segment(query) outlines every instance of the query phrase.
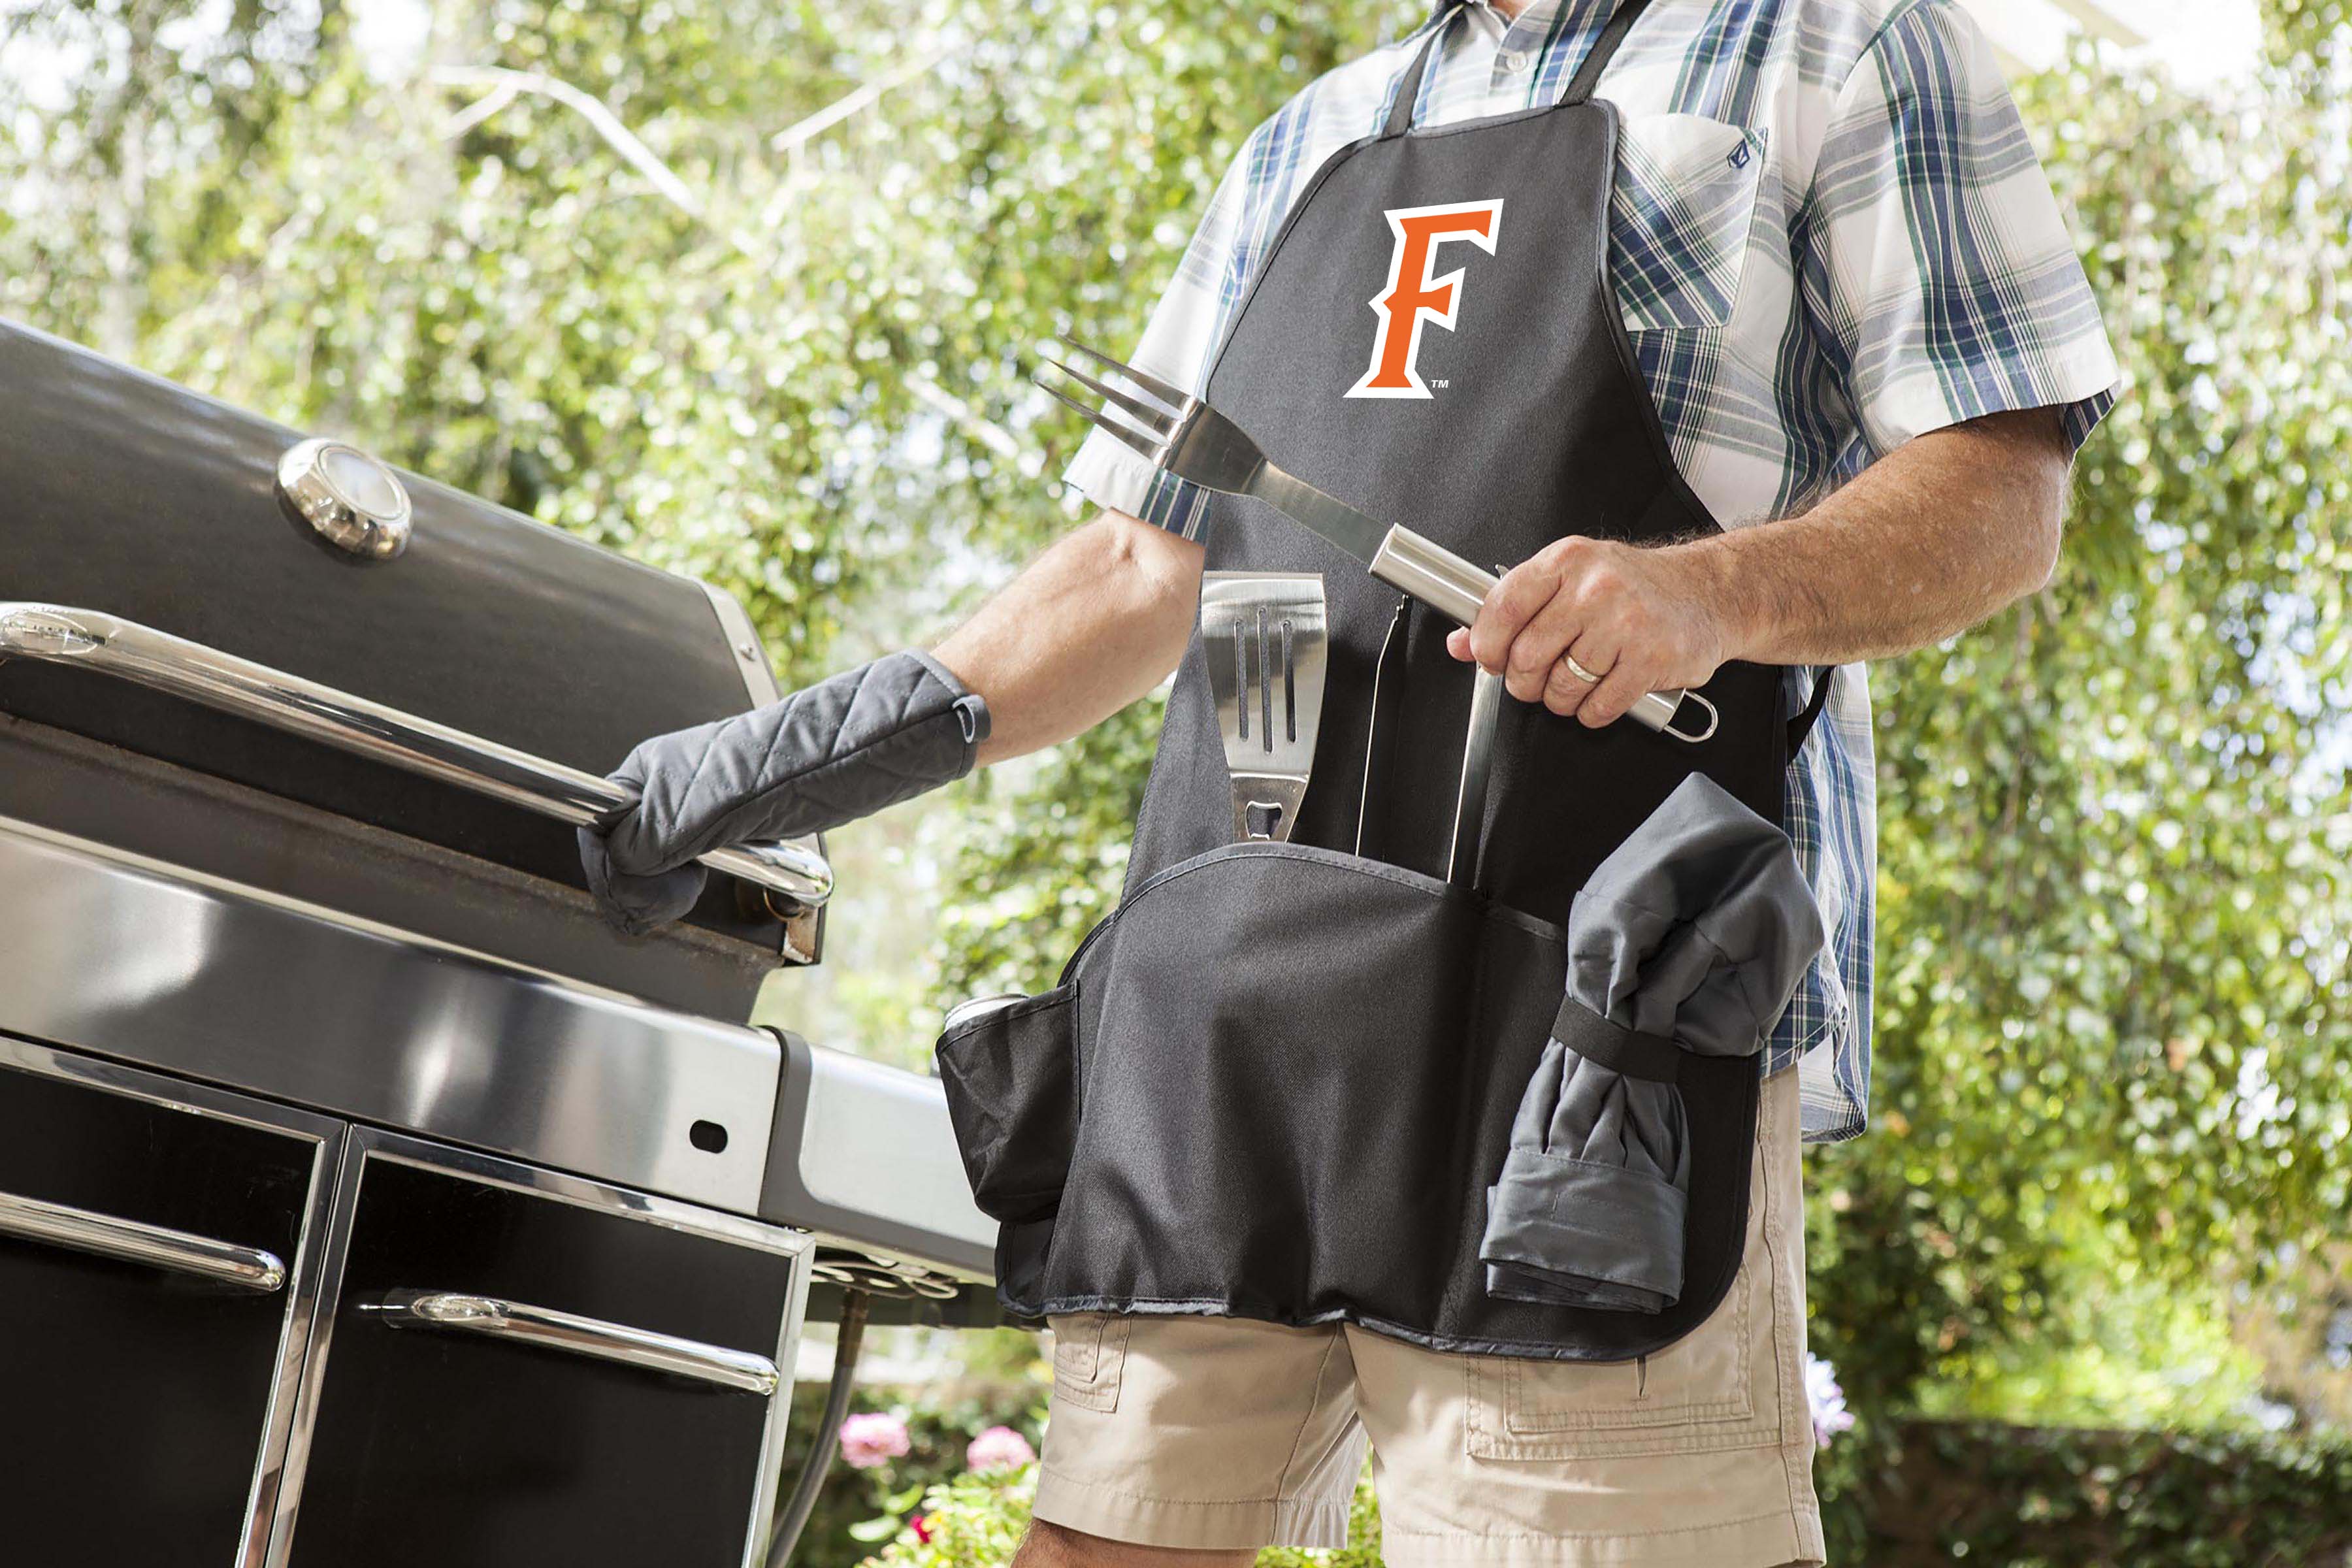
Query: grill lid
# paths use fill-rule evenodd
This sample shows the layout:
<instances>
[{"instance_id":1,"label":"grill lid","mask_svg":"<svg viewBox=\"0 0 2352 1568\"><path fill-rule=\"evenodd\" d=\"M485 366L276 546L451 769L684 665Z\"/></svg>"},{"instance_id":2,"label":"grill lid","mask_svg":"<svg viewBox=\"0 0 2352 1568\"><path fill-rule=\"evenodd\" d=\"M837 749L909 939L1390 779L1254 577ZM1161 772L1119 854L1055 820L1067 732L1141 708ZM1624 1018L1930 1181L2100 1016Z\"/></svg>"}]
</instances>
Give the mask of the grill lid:
<instances>
[{"instance_id":1,"label":"grill lid","mask_svg":"<svg viewBox=\"0 0 2352 1568\"><path fill-rule=\"evenodd\" d=\"M355 447L299 434L20 326L0 322L0 481L12 500L0 540L0 592L12 658L0 664L0 710L578 890L583 886L571 825L616 804L603 778L640 738L738 712L773 692L755 636L733 601L459 491L386 468ZM689 922L787 959L814 959L825 872L814 844L731 867L761 878L763 889L719 875ZM577 977L603 982L584 952Z\"/></svg>"}]
</instances>

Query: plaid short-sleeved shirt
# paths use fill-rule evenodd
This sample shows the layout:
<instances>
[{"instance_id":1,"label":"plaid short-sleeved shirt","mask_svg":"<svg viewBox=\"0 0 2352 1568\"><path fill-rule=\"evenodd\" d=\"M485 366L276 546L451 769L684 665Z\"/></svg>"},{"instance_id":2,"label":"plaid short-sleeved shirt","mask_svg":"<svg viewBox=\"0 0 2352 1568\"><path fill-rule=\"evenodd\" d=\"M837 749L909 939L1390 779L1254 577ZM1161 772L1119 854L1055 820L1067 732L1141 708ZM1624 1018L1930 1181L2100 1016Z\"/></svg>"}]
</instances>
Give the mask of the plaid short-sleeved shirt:
<instances>
[{"instance_id":1,"label":"plaid short-sleeved shirt","mask_svg":"<svg viewBox=\"0 0 2352 1568\"><path fill-rule=\"evenodd\" d=\"M1655 0L1629 35L1597 89L1620 110L1622 132L1611 216L1611 279L1639 363L1682 472L1721 523L1734 527L1801 512L1907 438L1987 413L2058 405L2078 444L2110 406L2118 374L2087 281L1990 47L1951 0ZM1837 669L1824 716L1790 769L1786 821L1832 936L1768 1046L1767 1072L1799 1065L1806 1138L1822 1142L1856 1136L1867 1124L1875 855L1873 723L1864 668ZM1334 151L1379 129L1396 85L1433 24L1317 79L1250 135L1218 187L1131 360L1193 390L1306 181ZM1424 125L1555 103L1615 7L1615 0L1534 0L1513 20L1474 0L1447 19L1415 116ZM1083 446L1066 479L1097 503L1192 535L1205 497L1099 435ZM1813 673L1791 672L1792 702Z\"/></svg>"}]
</instances>

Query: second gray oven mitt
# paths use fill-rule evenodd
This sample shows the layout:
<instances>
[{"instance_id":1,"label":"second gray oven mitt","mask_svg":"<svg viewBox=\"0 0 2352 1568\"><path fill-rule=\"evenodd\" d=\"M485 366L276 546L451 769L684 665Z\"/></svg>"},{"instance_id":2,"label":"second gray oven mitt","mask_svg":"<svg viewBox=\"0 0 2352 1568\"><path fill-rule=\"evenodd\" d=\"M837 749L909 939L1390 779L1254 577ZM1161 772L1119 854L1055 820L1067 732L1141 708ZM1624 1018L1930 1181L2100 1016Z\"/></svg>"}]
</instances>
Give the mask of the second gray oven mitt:
<instances>
[{"instance_id":1,"label":"second gray oven mitt","mask_svg":"<svg viewBox=\"0 0 2352 1568\"><path fill-rule=\"evenodd\" d=\"M1824 941L1822 922L1786 836L1704 775L1693 774L1598 868L1572 902L1568 934L1567 1004L1520 1105L1503 1173L1490 1192L1483 1249L1489 1294L1507 1299L1643 1312L1663 1311L1681 1294L1689 1156L1682 1094L1666 1072L1649 1077L1661 1041L1705 1056L1745 1056L1759 1049Z\"/></svg>"},{"instance_id":2,"label":"second gray oven mitt","mask_svg":"<svg viewBox=\"0 0 2352 1568\"><path fill-rule=\"evenodd\" d=\"M614 922L637 934L686 913L699 896L706 876L695 857L724 846L803 835L840 826L963 776L990 729L987 705L928 653L908 651L888 655L749 712L646 741L635 748L611 778L641 796L637 806L605 827L580 829L580 848L590 888Z\"/></svg>"}]
</instances>

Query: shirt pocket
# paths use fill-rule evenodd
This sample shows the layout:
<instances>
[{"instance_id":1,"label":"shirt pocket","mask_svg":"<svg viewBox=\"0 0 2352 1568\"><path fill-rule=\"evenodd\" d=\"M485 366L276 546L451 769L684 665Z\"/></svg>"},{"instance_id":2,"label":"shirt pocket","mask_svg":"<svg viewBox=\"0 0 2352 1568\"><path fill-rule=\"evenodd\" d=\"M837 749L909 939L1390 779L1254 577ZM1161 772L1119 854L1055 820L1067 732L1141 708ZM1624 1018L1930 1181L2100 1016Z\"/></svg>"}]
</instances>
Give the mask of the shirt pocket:
<instances>
[{"instance_id":1,"label":"shirt pocket","mask_svg":"<svg viewBox=\"0 0 2352 1568\"><path fill-rule=\"evenodd\" d=\"M1768 148L1768 133L1696 114L1661 113L1622 116L1611 205L1612 280L1628 331L1721 327L1728 323L1735 307L1756 216Z\"/></svg>"}]
</instances>

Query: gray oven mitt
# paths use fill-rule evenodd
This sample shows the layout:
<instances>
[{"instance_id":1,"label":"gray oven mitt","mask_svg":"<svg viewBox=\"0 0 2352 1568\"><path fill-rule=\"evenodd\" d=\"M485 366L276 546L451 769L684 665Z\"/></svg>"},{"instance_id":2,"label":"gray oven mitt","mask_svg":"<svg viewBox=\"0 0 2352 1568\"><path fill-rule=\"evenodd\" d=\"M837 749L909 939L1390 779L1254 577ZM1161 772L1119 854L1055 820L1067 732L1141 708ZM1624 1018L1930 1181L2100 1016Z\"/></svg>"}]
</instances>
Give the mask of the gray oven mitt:
<instances>
[{"instance_id":1,"label":"gray oven mitt","mask_svg":"<svg viewBox=\"0 0 2352 1568\"><path fill-rule=\"evenodd\" d=\"M1482 1251L1490 1295L1507 1299L1643 1312L1663 1311L1681 1295L1689 1152L1682 1092L1671 1079L1675 1048L1713 1057L1756 1053L1825 940L1821 916L1786 836L1704 775L1693 774L1598 868L1572 902L1568 935L1567 1002L1519 1108L1501 1179L1490 1191Z\"/></svg>"},{"instance_id":2,"label":"gray oven mitt","mask_svg":"<svg viewBox=\"0 0 2352 1568\"><path fill-rule=\"evenodd\" d=\"M642 798L635 807L602 828L582 827L579 847L590 888L614 923L636 935L685 913L699 896L707 875L695 858L717 847L808 835L865 816L965 775L990 728L986 704L926 652L905 651L886 656L751 711L643 742L632 751L611 778Z\"/></svg>"}]
</instances>

